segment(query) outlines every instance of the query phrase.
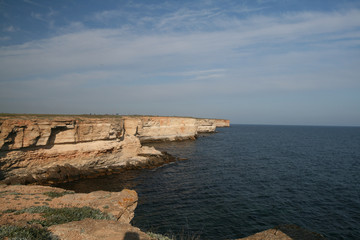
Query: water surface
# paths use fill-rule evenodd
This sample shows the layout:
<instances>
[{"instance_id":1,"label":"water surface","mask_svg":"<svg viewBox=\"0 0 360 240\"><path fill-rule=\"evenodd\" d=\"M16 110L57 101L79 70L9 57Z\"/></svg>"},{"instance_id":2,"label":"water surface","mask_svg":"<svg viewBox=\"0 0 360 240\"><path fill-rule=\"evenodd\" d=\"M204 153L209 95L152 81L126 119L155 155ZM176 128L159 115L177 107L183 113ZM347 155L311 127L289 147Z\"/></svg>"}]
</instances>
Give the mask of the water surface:
<instances>
[{"instance_id":1,"label":"water surface","mask_svg":"<svg viewBox=\"0 0 360 240\"><path fill-rule=\"evenodd\" d=\"M152 144L158 149L167 151L173 155L188 159L151 170L134 170L121 175L115 175L82 180L60 186L80 192L90 192L96 190L119 191L124 188L135 189L139 195L139 204L135 212L134 225L144 230L150 230L163 233L190 235L198 235L203 239L227 239L244 237L280 224L295 224L320 233L331 239L360 239L360 128L344 127L265 126L252 125L233 125L229 128L220 128L218 133L202 135L195 141L190 141Z\"/></svg>"}]
</instances>

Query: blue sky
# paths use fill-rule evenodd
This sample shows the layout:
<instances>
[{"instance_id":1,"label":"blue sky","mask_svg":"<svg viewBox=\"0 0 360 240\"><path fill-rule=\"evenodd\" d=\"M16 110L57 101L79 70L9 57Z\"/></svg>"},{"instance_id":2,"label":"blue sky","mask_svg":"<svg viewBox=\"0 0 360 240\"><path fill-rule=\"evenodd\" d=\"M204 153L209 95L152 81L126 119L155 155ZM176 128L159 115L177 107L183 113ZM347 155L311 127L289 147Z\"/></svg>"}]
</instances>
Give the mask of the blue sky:
<instances>
[{"instance_id":1,"label":"blue sky","mask_svg":"<svg viewBox=\"0 0 360 240\"><path fill-rule=\"evenodd\" d=\"M76 1L0 0L0 112L21 113L61 113L65 114L104 113L167 115L225 118L230 119L232 123L263 124L339 125L360 125L360 1L342 0L294 0L182 1L140 1L82 0Z\"/></svg>"}]
</instances>

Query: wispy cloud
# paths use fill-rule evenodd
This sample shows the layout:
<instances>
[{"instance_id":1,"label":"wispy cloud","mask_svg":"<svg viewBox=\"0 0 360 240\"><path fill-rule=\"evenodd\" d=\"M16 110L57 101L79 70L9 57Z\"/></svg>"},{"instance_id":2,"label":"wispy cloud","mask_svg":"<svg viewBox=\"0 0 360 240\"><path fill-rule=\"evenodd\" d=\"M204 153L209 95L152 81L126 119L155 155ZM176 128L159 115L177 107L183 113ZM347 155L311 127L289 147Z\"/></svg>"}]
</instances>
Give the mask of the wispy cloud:
<instances>
[{"instance_id":1,"label":"wispy cloud","mask_svg":"<svg viewBox=\"0 0 360 240\"><path fill-rule=\"evenodd\" d=\"M0 41L6 41L11 40L11 37L7 36L2 36L4 37L0 37Z\"/></svg>"},{"instance_id":2,"label":"wispy cloud","mask_svg":"<svg viewBox=\"0 0 360 240\"><path fill-rule=\"evenodd\" d=\"M79 110L84 102L90 102L93 107L107 106L114 102L129 102L138 109L147 109L141 106L150 100L156 102L158 106L166 106L184 101L184 97L201 102L205 99L214 102L221 99L233 98L252 93L269 93L307 91L347 88L360 88L359 76L360 16L360 9L326 12L306 11L267 15L260 12L267 6L250 7L238 4L236 8L220 8L212 6L205 8L176 7L161 14L139 12L133 13L120 8L90 14L86 20L106 27L96 28L88 25L86 21L74 21L65 27L57 28L53 37L0 48L0 99L2 104L20 95L29 102L41 104L42 100L49 98L48 104L77 102L73 109ZM40 14L33 12L33 17L41 21L48 22L57 14L53 11ZM162 11L161 6L146 5L150 11ZM133 3L125 7L141 9L141 5ZM241 12L252 12L257 14L237 15ZM94 108L87 104L87 112ZM114 25L108 25L112 22L118 22ZM67 98L61 99L64 94Z\"/></svg>"},{"instance_id":3,"label":"wispy cloud","mask_svg":"<svg viewBox=\"0 0 360 240\"><path fill-rule=\"evenodd\" d=\"M4 28L3 29L4 32L16 32L17 30L13 25L9 25L11 26L8 26Z\"/></svg>"},{"instance_id":4,"label":"wispy cloud","mask_svg":"<svg viewBox=\"0 0 360 240\"><path fill-rule=\"evenodd\" d=\"M46 6L35 1L27 0L23 0L25 3L33 5L39 7L46 7Z\"/></svg>"}]
</instances>

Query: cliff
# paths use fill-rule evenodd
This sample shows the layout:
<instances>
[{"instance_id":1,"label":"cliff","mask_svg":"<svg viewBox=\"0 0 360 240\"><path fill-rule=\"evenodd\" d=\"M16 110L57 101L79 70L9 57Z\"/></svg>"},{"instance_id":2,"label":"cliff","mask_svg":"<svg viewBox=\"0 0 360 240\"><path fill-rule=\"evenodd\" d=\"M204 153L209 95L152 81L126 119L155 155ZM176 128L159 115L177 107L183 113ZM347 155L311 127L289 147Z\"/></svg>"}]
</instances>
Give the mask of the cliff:
<instances>
[{"instance_id":1,"label":"cliff","mask_svg":"<svg viewBox=\"0 0 360 240\"><path fill-rule=\"evenodd\" d=\"M60 116L25 116L4 116L0 118L0 178L7 183L30 183L34 182L43 183L50 182L69 181L81 177L109 174L131 168L152 167L176 160L176 159L151 147L142 146L141 142L156 141L169 141L191 139L195 139L197 134L201 132L214 132L217 126L225 126L227 120L203 119L176 117L152 117L148 116L130 117L124 117L120 116L108 117Z\"/></svg>"},{"instance_id":2,"label":"cliff","mask_svg":"<svg viewBox=\"0 0 360 240\"><path fill-rule=\"evenodd\" d=\"M230 120L220 119L214 119L216 127L230 127Z\"/></svg>"}]
</instances>

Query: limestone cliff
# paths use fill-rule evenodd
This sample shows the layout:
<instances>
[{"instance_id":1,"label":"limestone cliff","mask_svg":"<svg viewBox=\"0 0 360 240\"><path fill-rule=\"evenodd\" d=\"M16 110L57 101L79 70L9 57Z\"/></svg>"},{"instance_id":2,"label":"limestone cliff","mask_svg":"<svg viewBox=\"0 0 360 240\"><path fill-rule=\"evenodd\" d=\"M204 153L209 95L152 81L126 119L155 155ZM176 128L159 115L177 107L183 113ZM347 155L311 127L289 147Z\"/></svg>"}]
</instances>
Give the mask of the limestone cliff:
<instances>
[{"instance_id":1,"label":"limestone cliff","mask_svg":"<svg viewBox=\"0 0 360 240\"><path fill-rule=\"evenodd\" d=\"M214 119L216 127L230 127L230 120L220 119Z\"/></svg>"},{"instance_id":2,"label":"limestone cliff","mask_svg":"<svg viewBox=\"0 0 360 240\"><path fill-rule=\"evenodd\" d=\"M20 183L69 181L81 177L108 174L125 169L156 166L176 159L165 153L162 153L151 147L142 146L140 142L157 141L168 141L194 139L199 132L214 132L220 121L213 119L202 119L178 117L151 117L147 116L131 117L116 116L112 117L92 117L70 116L45 117L46 116L27 116L5 117L0 118L0 178L7 183Z\"/></svg>"}]
</instances>

